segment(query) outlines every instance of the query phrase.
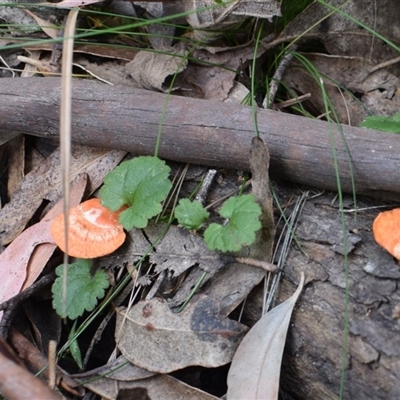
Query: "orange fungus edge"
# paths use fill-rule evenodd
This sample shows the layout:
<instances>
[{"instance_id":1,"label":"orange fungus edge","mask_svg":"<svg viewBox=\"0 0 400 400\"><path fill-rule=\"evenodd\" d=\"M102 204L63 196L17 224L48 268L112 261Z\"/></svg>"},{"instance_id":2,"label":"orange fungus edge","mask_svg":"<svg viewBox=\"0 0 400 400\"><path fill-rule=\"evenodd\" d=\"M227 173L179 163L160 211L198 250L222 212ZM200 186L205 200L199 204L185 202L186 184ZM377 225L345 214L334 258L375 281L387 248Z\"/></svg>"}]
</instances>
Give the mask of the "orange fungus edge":
<instances>
[{"instance_id":1,"label":"orange fungus edge","mask_svg":"<svg viewBox=\"0 0 400 400\"><path fill-rule=\"evenodd\" d=\"M70 209L69 218L68 256L79 258L95 258L107 255L113 252L124 243L126 236L122 226L118 221L119 214L123 210L113 212L101 205L99 199L94 198L86 201L77 206ZM53 221L50 228L50 233L58 247L65 252L64 218L64 214L60 214Z\"/></svg>"},{"instance_id":2,"label":"orange fungus edge","mask_svg":"<svg viewBox=\"0 0 400 400\"><path fill-rule=\"evenodd\" d=\"M382 212L378 214L373 223L373 232L375 241L382 247L386 250L394 257L400 261L400 207L392 210Z\"/></svg>"}]
</instances>

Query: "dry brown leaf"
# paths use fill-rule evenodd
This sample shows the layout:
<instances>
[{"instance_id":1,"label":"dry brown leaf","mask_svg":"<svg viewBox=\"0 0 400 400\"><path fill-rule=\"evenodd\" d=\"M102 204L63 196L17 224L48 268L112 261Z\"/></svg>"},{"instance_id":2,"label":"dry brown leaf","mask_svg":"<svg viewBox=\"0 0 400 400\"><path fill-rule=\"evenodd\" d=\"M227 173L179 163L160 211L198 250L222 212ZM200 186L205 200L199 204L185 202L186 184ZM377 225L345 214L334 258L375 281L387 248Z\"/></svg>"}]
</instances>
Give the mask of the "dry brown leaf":
<instances>
[{"instance_id":1,"label":"dry brown leaf","mask_svg":"<svg viewBox=\"0 0 400 400\"><path fill-rule=\"evenodd\" d=\"M148 378L135 381L117 381L107 378L100 378L92 382L85 384L86 387L95 393L99 394L103 399L110 400L115 400L117 397L120 390L124 389L139 388L143 388L147 389L148 395L152 400L168 400L185 399L208 400L217 400L218 398L196 388L190 386L168 375L162 375L158 374Z\"/></svg>"},{"instance_id":2,"label":"dry brown leaf","mask_svg":"<svg viewBox=\"0 0 400 400\"><path fill-rule=\"evenodd\" d=\"M40 372L40 377L48 382L50 378L49 358L41 351L40 351L36 345L30 341L16 329L12 328L9 333L8 338L9 342L17 353L19 358L34 371ZM58 366L55 366L55 385L56 385L75 397L82 398L84 394L83 388ZM40 396L36 399L47 399L47 396L41 397ZM37 398L34 395L27 397L35 399ZM46 347L48 344L48 339L46 342ZM20 400L20 396L19 398L16 400Z\"/></svg>"},{"instance_id":3,"label":"dry brown leaf","mask_svg":"<svg viewBox=\"0 0 400 400\"><path fill-rule=\"evenodd\" d=\"M240 16L249 17L261 18L266 19L272 22L272 18L278 16L282 16L281 11L281 2L273 0L239 0L235 8L233 9L232 14Z\"/></svg>"},{"instance_id":4,"label":"dry brown leaf","mask_svg":"<svg viewBox=\"0 0 400 400\"><path fill-rule=\"evenodd\" d=\"M218 66L214 67L190 64L182 74L182 80L189 85L184 93L189 96L218 101L226 101L233 86L235 81L234 80L236 76L236 71L223 68Z\"/></svg>"},{"instance_id":5,"label":"dry brown leaf","mask_svg":"<svg viewBox=\"0 0 400 400\"><path fill-rule=\"evenodd\" d=\"M103 0L64 0L58 3L44 2L42 2L37 5L63 8L71 8L78 7L86 5L98 3L102 1Z\"/></svg>"},{"instance_id":6,"label":"dry brown leaf","mask_svg":"<svg viewBox=\"0 0 400 400\"><path fill-rule=\"evenodd\" d=\"M248 88L239 82L235 81L234 81L231 89L228 93L228 97L222 101L229 103L242 104L243 104L243 102L249 94L250 92Z\"/></svg>"},{"instance_id":7,"label":"dry brown leaf","mask_svg":"<svg viewBox=\"0 0 400 400\"><path fill-rule=\"evenodd\" d=\"M400 86L400 79L384 69L374 71L374 63L359 57L336 56L314 53L303 54L323 76L330 78L323 78L326 91L333 105L341 123L358 126L370 112L381 115L392 115L400 109L400 97L396 89ZM320 89L318 81L298 61L294 61L284 75L283 80L286 86L295 90L298 94L312 92L310 101L320 115L325 113L325 102ZM340 90L338 83L344 88ZM352 93L358 97L355 99Z\"/></svg>"},{"instance_id":8,"label":"dry brown leaf","mask_svg":"<svg viewBox=\"0 0 400 400\"><path fill-rule=\"evenodd\" d=\"M221 2L217 2L214 0L200 0L168 1L162 2L138 2L139 5L155 18L166 16L171 16L187 12L186 21L195 29L194 33L197 38L209 37L214 38L215 33L205 33L203 29L216 30L226 29L236 23L244 20L249 17L257 17L271 20L273 16L281 16L280 3L275 0L237 0ZM177 24L182 24L182 17L172 20ZM163 45L167 44L164 40Z\"/></svg>"},{"instance_id":9,"label":"dry brown leaf","mask_svg":"<svg viewBox=\"0 0 400 400\"><path fill-rule=\"evenodd\" d=\"M156 265L156 272L160 272L166 269L170 270L175 278L198 263L202 271L205 271L211 274L226 264L220 254L210 251L200 236L191 233L185 229L175 226L171 226L161 241L157 243L155 252L150 253L150 261ZM160 235L165 229L165 225L161 224L154 224L145 229L146 235L152 243L156 243ZM141 250L144 252L147 248Z\"/></svg>"},{"instance_id":10,"label":"dry brown leaf","mask_svg":"<svg viewBox=\"0 0 400 400\"><path fill-rule=\"evenodd\" d=\"M53 24L41 18L29 10L27 9L23 9L26 13L34 19L40 27L50 38L55 39L57 38L59 29Z\"/></svg>"},{"instance_id":11,"label":"dry brown leaf","mask_svg":"<svg viewBox=\"0 0 400 400\"><path fill-rule=\"evenodd\" d=\"M186 67L188 61L184 58L185 54L185 51L172 48L168 50L168 54L154 53L147 51L140 51L133 60L126 65L125 69L127 74L131 76L137 87L144 88L150 90L158 90L166 92L170 89L167 78L183 71Z\"/></svg>"},{"instance_id":12,"label":"dry brown leaf","mask_svg":"<svg viewBox=\"0 0 400 400\"><path fill-rule=\"evenodd\" d=\"M115 60L109 60L99 63L94 62L90 62L87 58L82 55L74 55L73 66L80 68L85 71L92 76L101 81L108 84L129 86L136 87L135 83L130 79L126 79L125 65Z\"/></svg>"},{"instance_id":13,"label":"dry brown leaf","mask_svg":"<svg viewBox=\"0 0 400 400\"><path fill-rule=\"evenodd\" d=\"M187 17L188 23L194 28L203 30L207 28L211 30L217 30L226 29L238 22L242 21L251 16L263 18L271 20L275 16L281 16L280 5L276 0L238 0L222 4L218 4L213 0L189 0L185 2L185 10L189 13ZM202 38L205 36L204 32L194 30L197 37ZM200 10L197 12L192 12L196 10Z\"/></svg>"},{"instance_id":14,"label":"dry brown leaf","mask_svg":"<svg viewBox=\"0 0 400 400\"><path fill-rule=\"evenodd\" d=\"M235 80L238 70L241 70L248 62L254 58L255 42L252 41L243 45L232 47L199 47L192 52L192 60L181 74L180 79L180 86L187 89L181 93L186 96L223 101L227 101L232 95L232 91L236 91L236 95L238 95L238 84ZM244 100L248 93L248 89L240 91L243 92L238 99L238 103ZM256 58L265 52L265 48L262 45L258 47ZM201 64L196 64L194 60L203 60L207 63L214 64L214 66Z\"/></svg>"},{"instance_id":15,"label":"dry brown leaf","mask_svg":"<svg viewBox=\"0 0 400 400\"><path fill-rule=\"evenodd\" d=\"M74 45L74 54L85 54L97 56L99 57L115 59L127 61L131 61L136 55L139 51L132 48L122 48L117 46L115 47L107 45L97 44L78 44L80 43ZM31 44L23 48L28 51L35 51L42 50L51 51L53 47L53 43L42 43L37 45Z\"/></svg>"},{"instance_id":16,"label":"dry brown leaf","mask_svg":"<svg viewBox=\"0 0 400 400\"><path fill-rule=\"evenodd\" d=\"M151 244L156 244L149 254L150 262L156 265L155 269L157 273L168 270L168 277L178 277L186 271L191 269L195 271L190 274L179 288L177 295L169 304L172 306L180 305L188 296L193 287L193 279L195 284L198 280L198 276L207 271L207 274L203 281L203 284L207 282L224 266L232 262L232 261L223 257L217 252L211 252L207 247L201 237L192 233L182 228L174 226L170 226L161 241L158 241L161 234L163 234L166 226L160 223L155 224L151 224L143 230L134 229L127 233L127 237L123 246L114 253L99 260L99 265L106 267L110 265L115 265L132 264L150 251Z\"/></svg>"},{"instance_id":17,"label":"dry brown leaf","mask_svg":"<svg viewBox=\"0 0 400 400\"><path fill-rule=\"evenodd\" d=\"M228 385L227 400L239 399L270 400L278 399L280 371L283 352L292 312L295 304L300 294L304 284L304 273L301 273L301 277L299 285L295 293L288 299L264 315L253 327L247 334L240 344L233 358L231 366L228 374Z\"/></svg>"},{"instance_id":18,"label":"dry brown leaf","mask_svg":"<svg viewBox=\"0 0 400 400\"><path fill-rule=\"evenodd\" d=\"M199 365L207 367L217 367L229 363L238 344L247 328L235 321L220 316L218 307L213 300L202 296L192 300L188 307L182 313L172 313L165 301L157 298L147 301L141 301L135 305L128 311L121 309L117 312L116 340L119 350L132 363L148 370L162 373L166 373L194 365Z\"/></svg>"},{"instance_id":19,"label":"dry brown leaf","mask_svg":"<svg viewBox=\"0 0 400 400\"><path fill-rule=\"evenodd\" d=\"M148 35L148 39L150 42L153 49L158 50L164 50L171 47L174 40L175 27L171 24L185 24L185 18L180 17L178 18L173 18L169 20L169 24L161 23L152 23L147 26ZM146 12L152 19L156 19L167 16L173 16L183 12L183 3L179 1L156 2L152 1L140 1L134 3L146 10Z\"/></svg>"},{"instance_id":20,"label":"dry brown leaf","mask_svg":"<svg viewBox=\"0 0 400 400\"><path fill-rule=\"evenodd\" d=\"M188 50L169 47L164 47L163 50L173 54L161 54L142 51L126 66L127 73L131 75L136 86L144 88L165 91L169 89L168 78L179 72L173 89L181 89L180 94L185 96L222 101L227 99L234 85L237 69L245 64L249 60L254 58L254 42L243 45L229 48L208 47L198 46L191 54L191 58L215 65L194 64L174 55L184 56ZM206 0L203 6L214 6L209 10L210 14L221 12L225 15L235 12L249 4L246 0L239 0L227 6L216 6L215 2ZM202 1L194 1L192 5L193 9L201 9ZM274 1L262 0L256 4L271 5ZM258 49L257 57L265 51L261 44ZM168 14L171 10L166 10L166 4L160 5L163 11ZM178 2L173 9L176 13L179 7ZM152 8L154 3L150 4L146 8ZM157 16L162 16L158 12Z\"/></svg>"},{"instance_id":21,"label":"dry brown leaf","mask_svg":"<svg viewBox=\"0 0 400 400\"><path fill-rule=\"evenodd\" d=\"M329 0L329 4L350 15L353 19L335 12L330 8L318 2L314 2L288 24L280 36L280 40L293 40L303 35L307 27L314 26L305 36L317 37L331 55L318 55L315 65L323 75L327 74L348 90L340 90L334 82L325 81L327 94L330 98L339 117L339 122L358 126L369 113L384 115L392 115L398 111L400 102L396 89L400 86L395 82L400 71L400 64L397 60L398 54L397 50L353 21L356 20L397 44L400 39L399 31L392 21L400 18L400 10L395 0L381 1L378 8L374 0L354 0L343 2L339 0ZM285 82L300 93L313 93L311 101L319 113L325 114L325 108L316 79L300 68L291 67L285 77ZM373 69L378 64L378 70ZM350 93L356 94L354 98Z\"/></svg>"},{"instance_id":22,"label":"dry brown leaf","mask_svg":"<svg viewBox=\"0 0 400 400\"><path fill-rule=\"evenodd\" d=\"M100 44L101 43L95 44L82 44L76 43L74 49L74 54L87 54L100 57L108 58L112 58L118 60L131 61L135 57L139 50L128 48L123 48L104 45ZM28 46L22 47L26 50L31 51L35 51L42 50L51 51L53 47L53 43L41 43L36 45L30 44Z\"/></svg>"},{"instance_id":23,"label":"dry brown leaf","mask_svg":"<svg viewBox=\"0 0 400 400\"><path fill-rule=\"evenodd\" d=\"M54 391L53 391L42 381L29 372L20 362L12 350L8 345L3 338L0 338L0 392L10 400L31 399L61 400L62 396Z\"/></svg>"},{"instance_id":24,"label":"dry brown leaf","mask_svg":"<svg viewBox=\"0 0 400 400\"><path fill-rule=\"evenodd\" d=\"M119 356L116 360L107 364L89 371L72 375L72 378L80 380L81 382L88 381L92 381L97 379L101 377L106 377L111 380L122 381L130 381L141 380L156 375L156 373L148 371L142 368L136 366L131 363L123 356Z\"/></svg>"},{"instance_id":25,"label":"dry brown leaf","mask_svg":"<svg viewBox=\"0 0 400 400\"><path fill-rule=\"evenodd\" d=\"M7 189L8 198L12 198L13 193L17 190L24 175L25 161L25 141L23 135L19 135L11 139L7 144L8 164L7 168L8 172Z\"/></svg>"},{"instance_id":26,"label":"dry brown leaf","mask_svg":"<svg viewBox=\"0 0 400 400\"><path fill-rule=\"evenodd\" d=\"M398 50L378 39L374 34L361 29L357 24L356 28L350 19L335 12L331 19L330 23L332 27L339 35L328 36L324 42L328 50L332 54L336 54L352 56L360 56L374 62L382 62L398 56ZM400 9L396 0L386 0L379 2L378 8L374 0L352 0L352 2L342 9L354 18L369 27L375 32L379 32L379 34L397 44L400 38L400 33L393 21L397 21L400 17ZM396 74L400 71L398 65Z\"/></svg>"},{"instance_id":27,"label":"dry brown leaf","mask_svg":"<svg viewBox=\"0 0 400 400\"><path fill-rule=\"evenodd\" d=\"M362 28L348 17L336 12L315 0L301 13L296 16L285 28L280 35L281 39L293 40L302 36L308 27L315 27L305 35L318 37L330 54L361 57L368 60L379 63L392 59L398 56L397 50L388 45L373 34ZM336 7L340 7L340 10L348 14L354 19L362 23L381 35L395 43L399 43L400 35L397 25L392 22L400 19L400 10L397 0L381 0L378 7L375 0L352 0L348 1L336 0L330 0L325 2ZM400 66L397 64L395 74L398 74ZM328 14L332 14L328 18L324 19Z\"/></svg>"}]
</instances>

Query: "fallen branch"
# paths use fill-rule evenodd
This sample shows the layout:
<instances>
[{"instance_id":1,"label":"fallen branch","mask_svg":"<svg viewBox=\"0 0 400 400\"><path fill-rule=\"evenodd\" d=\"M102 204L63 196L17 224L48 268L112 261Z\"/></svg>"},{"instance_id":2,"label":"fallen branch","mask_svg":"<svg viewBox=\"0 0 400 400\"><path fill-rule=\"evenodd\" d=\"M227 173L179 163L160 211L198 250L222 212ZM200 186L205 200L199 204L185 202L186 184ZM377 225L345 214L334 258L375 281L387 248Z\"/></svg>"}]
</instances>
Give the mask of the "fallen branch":
<instances>
[{"instance_id":1,"label":"fallen branch","mask_svg":"<svg viewBox=\"0 0 400 400\"><path fill-rule=\"evenodd\" d=\"M400 191L398 160L400 152L400 138L396 135L342 125L338 126L324 122L267 110L259 110L257 116L259 133L268 145L271 156L271 176L318 188L337 190L337 182L333 157L332 142L335 148L342 191L352 192L351 176L344 138L350 153L357 193L378 197L395 198ZM166 159L225 168L249 170L249 151L254 129L250 107L175 96L171 96L168 100L159 156ZM124 86L110 86L94 81L76 79L73 83L72 108L72 136L74 141L88 145L127 150L135 154L153 154L159 125L163 109L167 100L166 95ZM15 131L26 134L52 138L58 137L60 80L56 78L36 78L22 79L2 78L0 90L0 135Z\"/></svg>"}]
</instances>

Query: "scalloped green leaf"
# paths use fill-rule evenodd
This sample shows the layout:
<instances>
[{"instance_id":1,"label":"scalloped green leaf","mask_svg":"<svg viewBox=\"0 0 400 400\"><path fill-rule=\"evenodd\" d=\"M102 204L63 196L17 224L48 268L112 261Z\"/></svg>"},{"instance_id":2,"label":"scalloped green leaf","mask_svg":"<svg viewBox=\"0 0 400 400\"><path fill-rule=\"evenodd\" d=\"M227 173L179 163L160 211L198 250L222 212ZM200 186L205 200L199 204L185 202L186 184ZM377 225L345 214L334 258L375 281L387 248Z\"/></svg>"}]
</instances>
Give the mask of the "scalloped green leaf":
<instances>
[{"instance_id":1,"label":"scalloped green leaf","mask_svg":"<svg viewBox=\"0 0 400 400\"><path fill-rule=\"evenodd\" d=\"M192 202L188 199L181 199L178 205L175 210L175 216L180 224L187 229L198 229L209 216L209 214L199 201L196 200Z\"/></svg>"},{"instance_id":2,"label":"scalloped green leaf","mask_svg":"<svg viewBox=\"0 0 400 400\"><path fill-rule=\"evenodd\" d=\"M68 266L66 304L64 306L63 291L63 265L56 267L56 273L58 277L55 281L52 287L53 299L53 307L59 315L63 318L67 317L73 320L82 315L86 311L91 311L96 307L98 300L104 296L105 290L109 285L107 274L102 270L98 270L93 276L91 273L91 260L83 259L79 259Z\"/></svg>"},{"instance_id":3,"label":"scalloped green leaf","mask_svg":"<svg viewBox=\"0 0 400 400\"><path fill-rule=\"evenodd\" d=\"M366 117L364 121L362 122L360 126L365 128L377 130L386 132L400 134L400 113L396 113L395 115L386 117L384 116L370 116Z\"/></svg>"},{"instance_id":4,"label":"scalloped green leaf","mask_svg":"<svg viewBox=\"0 0 400 400\"><path fill-rule=\"evenodd\" d=\"M221 225L213 223L208 227L204 233L204 238L207 245L211 250L219 250L223 252L236 252L246 245L250 245L256 240L255 232L261 229L261 223L259 219L262 212L261 208L256 202L253 195L244 195L236 197L232 197L225 202L220 210L220 215L225 218L229 219L228 225Z\"/></svg>"},{"instance_id":5,"label":"scalloped green leaf","mask_svg":"<svg viewBox=\"0 0 400 400\"><path fill-rule=\"evenodd\" d=\"M165 199L171 189L172 185L168 177L171 169L166 165L164 161L156 157L146 156L142 156L123 162L106 176L103 186L100 191L100 196L103 205L113 211L117 210L125 204L129 207L120 214L119 221L127 230L134 228L143 228L147 226L148 220L161 212L162 208L161 204Z\"/></svg>"}]
</instances>

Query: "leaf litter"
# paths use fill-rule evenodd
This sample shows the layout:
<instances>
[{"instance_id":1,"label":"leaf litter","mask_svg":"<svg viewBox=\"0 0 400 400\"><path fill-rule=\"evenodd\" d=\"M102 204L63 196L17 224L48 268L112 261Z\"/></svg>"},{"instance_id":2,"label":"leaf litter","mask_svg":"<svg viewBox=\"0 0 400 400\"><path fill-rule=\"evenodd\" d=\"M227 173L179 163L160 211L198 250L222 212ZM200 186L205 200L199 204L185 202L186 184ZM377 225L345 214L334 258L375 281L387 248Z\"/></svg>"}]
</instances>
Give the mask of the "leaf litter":
<instances>
[{"instance_id":1,"label":"leaf litter","mask_svg":"<svg viewBox=\"0 0 400 400\"><path fill-rule=\"evenodd\" d=\"M24 177L18 190L14 192L10 202L7 203L0 211L0 243L4 245L10 243L25 227L28 222L45 199L52 201L57 200L61 194L61 181L59 152L56 151L40 165ZM81 173L88 173L90 176L90 186L88 190L90 194L102 183L104 176L120 162L127 152L120 151L112 151L86 146L79 146L77 145L72 147L71 160L71 180Z\"/></svg>"},{"instance_id":2,"label":"leaf litter","mask_svg":"<svg viewBox=\"0 0 400 400\"><path fill-rule=\"evenodd\" d=\"M29 287L39 276L56 247L50 235L50 224L55 217L62 212L61 202L58 202L40 222L30 227L17 236L0 256L0 275L2 279L0 302L4 301L18 294L20 290ZM6 242L24 227L46 196L51 199L60 195L60 187L58 157L54 153L50 161L48 159L23 180L21 186L12 199L0 212L3 221L0 225L3 229L1 237ZM72 176L76 178L76 187L70 200L75 205L79 204L84 193L91 193L98 187L103 180L105 175L119 163L126 153L122 151L112 151L82 147L81 149L73 148ZM86 172L91 180L87 186ZM40 173L45 173L44 179Z\"/></svg>"},{"instance_id":3,"label":"leaf litter","mask_svg":"<svg viewBox=\"0 0 400 400\"><path fill-rule=\"evenodd\" d=\"M200 237L178 227L171 226L162 239L157 242L163 229L163 225L157 224L144 228L145 236L139 229L128 232L128 247L123 250L130 258L130 263L143 255L143 245L151 246L154 250L149 253L149 263L154 264L156 273L168 270L174 278L181 276L190 269L189 274L177 291L180 301L186 296L193 282L190 278L191 274L198 276L200 269L207 272L206 282L212 287L216 284L220 298L213 296L195 296L184 311L178 314L173 312L170 307L178 304L177 298L167 302L157 298L147 300L137 303L129 310L121 309L117 316L116 339L120 350L132 364L152 371L165 373L193 365L203 365L209 367L216 367L229 362L240 339L247 328L226 317L232 310L265 275L265 272L238 264L225 269L224 274L232 268L235 273L238 266L242 268L244 276L254 276L254 280L248 279L246 284L239 280L240 274L233 278L242 288L239 298L233 296L226 305L227 296L232 293L232 287L225 287L223 291L219 285L220 280L210 279L227 264L223 257L208 250ZM255 193L263 198L263 209L267 209L272 205L271 196L265 194L269 189L267 172L254 174ZM258 158L253 165L263 171L267 171L268 155L265 144L256 139L254 153ZM272 209L268 209L270 216L266 218L263 224L271 251L271 247L274 228L272 222ZM119 263L129 261L121 255L115 254L107 258L107 264L114 257ZM265 253L265 243L260 235L258 247L263 243ZM263 258L271 260L271 254L263 254ZM185 290L185 282L190 283Z\"/></svg>"},{"instance_id":4,"label":"leaf litter","mask_svg":"<svg viewBox=\"0 0 400 400\"><path fill-rule=\"evenodd\" d=\"M218 296L195 296L186 310L180 314L172 312L170 307L182 300L182 294L187 295L184 284L177 292L179 296L168 302L155 299L137 303L128 311L122 309L118 312L116 333L120 350L130 362L143 368L156 372L166 373L192 365L202 365L208 367L216 367L229 363L237 346L248 328L226 317L231 311L265 275L264 271L242 266L243 274L254 276L255 280L248 280L247 284L240 281L243 290L239 299L234 297L227 304L223 301L233 287L226 287L221 292L220 280L216 280ZM121 251L127 251L128 256L115 254L103 260L109 263L114 258L120 266L130 257L130 262L141 258L151 244L154 249L149 255L149 262L156 266L156 274L166 269L176 278L188 270L195 271L202 270L207 272L207 278L203 283L210 282L211 289L214 284L213 276L219 272L221 268L232 262L232 258L222 256L208 250L201 238L179 227L171 226L162 240L157 242L164 227L160 225L151 225L142 231L137 229L130 231L131 243ZM265 173L254 173L253 190L258 198L263 198L262 210L267 210L270 216L263 219L263 229L269 238L273 237L272 213L268 183L268 154L264 142L254 139L253 157L258 156L258 161L253 162L255 168ZM260 236L257 246L264 244L263 259L271 259L271 254L265 254L265 243ZM147 309L151 309L151 317L144 315ZM118 335L123 323L123 336ZM190 273L186 282L191 282ZM238 283L238 273L234 279ZM138 349L137 341L142 344ZM143 237L137 241L138 235ZM233 271L237 271L233 265Z\"/></svg>"},{"instance_id":5,"label":"leaf litter","mask_svg":"<svg viewBox=\"0 0 400 400\"><path fill-rule=\"evenodd\" d=\"M312 64L325 83L329 97L333 103L340 123L358 126L367 115L391 115L399 110L400 100L397 91L399 84L399 63L395 60L398 56L398 49L394 48L378 38L372 32L361 28L354 20L369 27L373 27L373 31L397 43L398 33L392 21L400 16L397 3L393 0L380 4L379 12L373 12L374 2L358 0L346 3L339 0L326 2L331 6L340 7L342 12L350 14L352 18L334 12L321 1L313 2L293 19L279 35L279 39L295 40L299 37L306 37L318 40L326 50L320 53L304 53L303 57ZM311 102L321 115L326 112L323 97L316 78L311 76L309 70L304 63L298 61L289 67L283 78L284 83L298 95L312 93ZM313 28L304 33L304 26L309 26Z\"/></svg>"},{"instance_id":6,"label":"leaf litter","mask_svg":"<svg viewBox=\"0 0 400 400\"><path fill-rule=\"evenodd\" d=\"M200 236L172 225L160 241L160 235L165 228L162 224L151 224L143 230L134 229L128 232L128 239L124 246L112 255L100 259L98 266L103 266L131 264L143 257L146 249L154 249L148 254L150 265L155 265L155 272L169 271L169 279L183 277L189 272L175 292L175 296L167 301L158 298L150 299L137 303L130 310L122 309L118 312L116 333L119 349L132 364L152 371L165 373L191 365L219 366L229 362L237 345L247 328L226 317L246 296L250 291L265 275L264 271L239 264L229 265L233 258L223 256L209 250ZM262 209L267 209L269 215L263 222L264 233L260 232L258 242L260 249L253 254L262 254L264 259L271 260L271 253L265 255L265 249L272 249L273 225L271 196L268 192L268 154L265 144L260 140L254 140L253 157L258 157L253 166L262 172L254 173L253 190L257 196L263 199ZM195 296L184 311L178 314L172 311L171 307L178 306L188 294L194 282L190 277L197 276L206 271L206 278L203 284L210 288L216 287L212 295L205 296ZM236 287L240 288L238 296L231 296ZM92 384L91 389L95 391L101 389ZM221 272L221 278L211 279ZM229 283L224 286L219 285L224 281ZM264 241L265 236L269 241ZM208 353L208 358L203 356Z\"/></svg>"},{"instance_id":7,"label":"leaf litter","mask_svg":"<svg viewBox=\"0 0 400 400\"><path fill-rule=\"evenodd\" d=\"M278 399L279 393L279 382L283 353L292 312L296 302L302 290L304 283L304 273L302 273L298 288L294 294L287 300L274 308L263 316L252 328L241 342L238 349L233 358L231 366L228 375L228 386L227 399L230 400L252 399L257 400L266 399L271 400Z\"/></svg>"},{"instance_id":8,"label":"leaf litter","mask_svg":"<svg viewBox=\"0 0 400 400\"><path fill-rule=\"evenodd\" d=\"M173 313L165 301L157 298L135 304L129 311L123 310L117 310L116 340L118 348L127 359L137 366L154 372L167 373L193 365L197 365L214 368L230 362L240 340L248 329L234 320L220 317L218 308L211 299L204 297L199 297L192 300L188 307L181 313Z\"/></svg>"},{"instance_id":9,"label":"leaf litter","mask_svg":"<svg viewBox=\"0 0 400 400\"><path fill-rule=\"evenodd\" d=\"M171 277L183 276L189 272L184 283L189 290L193 283L193 277L200 272L206 272L207 278L203 283L206 287L204 291L209 297L202 295L195 296L187 308L180 314L172 312L170 307L182 303L183 297L176 296L167 302L157 298L145 300L136 304L129 310L120 309L117 318L116 336L119 340L118 330L124 319L126 325L122 329L132 330L132 336L143 337L138 342L143 344L143 348L138 349L137 342L131 342L131 335L124 334L118 344L121 351L133 362L155 371L167 372L193 365L218 366L228 363L247 328L231 319L227 318L230 313L247 295L255 285L263 279L265 272L237 263L228 268L223 268L227 263L224 258L204 250L204 242L197 235L188 234L182 242L182 229L172 226L163 241L154 246L156 250L149 254L150 264L156 265L156 273L168 270ZM260 150L255 151L263 156L253 164L253 190L263 210L262 228L258 235L258 243L245 251L243 256L250 256L268 261L272 260L272 241L274 233L271 196L268 185L268 168L269 156L265 145L258 143ZM139 243L146 246L119 258L119 265L124 264L129 257L131 262L143 256L144 250L152 240L151 226L139 234L143 236ZM238 0L230 10L234 20L252 15L267 16L251 9L251 2ZM156 381L151 387L160 385L160 381L170 381L166 386L172 387L177 384L172 377L160 375L146 378L147 382ZM238 60L228 49L222 49L221 54L223 59ZM219 55L212 50L200 47L200 51L214 57L218 61ZM214 398L206 394L200 395L200 390L185 388L197 392L196 398ZM269 17L279 14L279 6L275 4L276 9L271 8ZM161 350L171 350L160 354L160 348L153 346L162 339ZM250 60L253 56L253 45L247 47ZM176 347L181 348L185 344L185 351L176 355ZM41 192L36 197L38 201L49 194ZM225 277L231 275L227 285L221 285ZM177 294L186 294L185 287L181 286ZM212 22L222 22L225 18L224 14ZM230 90L223 84L224 98ZM246 61L243 51L238 49L242 56L241 61ZM217 92L210 92L210 97L218 97ZM113 255L107 260L116 260L119 255ZM216 281L209 279L215 274L219 275ZM238 295L229 296L237 287ZM164 389L163 398L168 398ZM236 285L228 287L234 280ZM152 309L149 316L147 312L148 308ZM181 244L176 252L177 242ZM231 74L232 86L234 74ZM260 1L259 4L269 2ZM210 72L208 67L206 74Z\"/></svg>"},{"instance_id":10,"label":"leaf litter","mask_svg":"<svg viewBox=\"0 0 400 400\"><path fill-rule=\"evenodd\" d=\"M56 247L50 235L50 226L52 219L62 211L62 201L60 200L40 222L28 228L13 241L0 255L0 273L2 285L0 287L0 303L11 298L20 292L26 280L30 282L35 281L42 271L46 263L54 251ZM83 176L72 189L71 204L78 205L85 190L86 182L86 176ZM36 247L42 244L46 246L43 254L36 253L35 261L31 259L32 254ZM3 314L0 310L0 319ZM36 262L39 257L40 263ZM29 277L26 276L29 271Z\"/></svg>"}]
</instances>

